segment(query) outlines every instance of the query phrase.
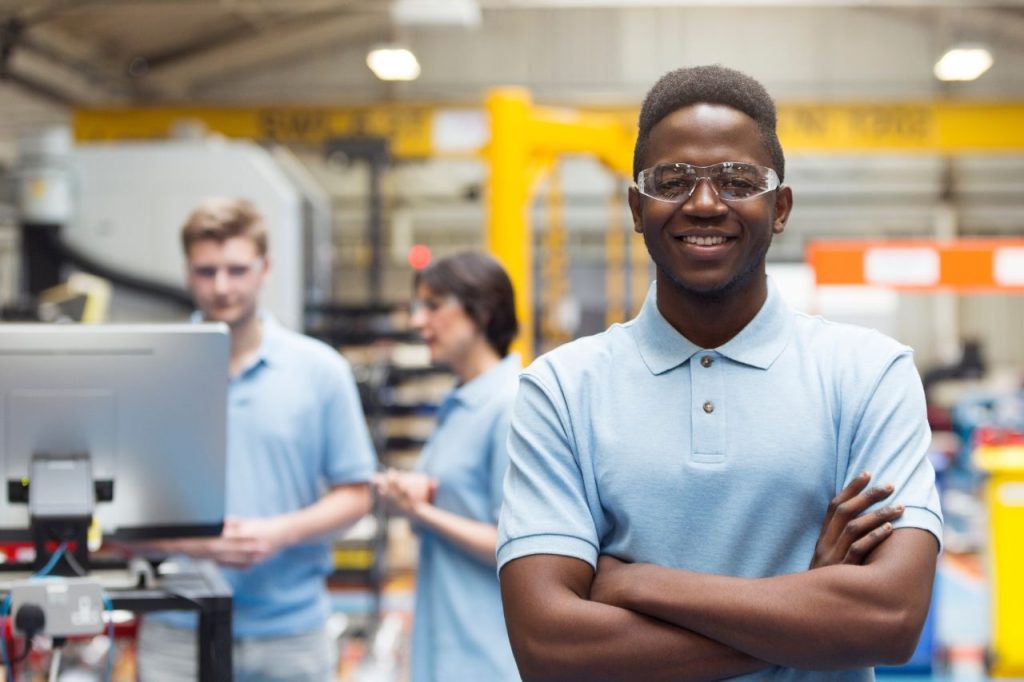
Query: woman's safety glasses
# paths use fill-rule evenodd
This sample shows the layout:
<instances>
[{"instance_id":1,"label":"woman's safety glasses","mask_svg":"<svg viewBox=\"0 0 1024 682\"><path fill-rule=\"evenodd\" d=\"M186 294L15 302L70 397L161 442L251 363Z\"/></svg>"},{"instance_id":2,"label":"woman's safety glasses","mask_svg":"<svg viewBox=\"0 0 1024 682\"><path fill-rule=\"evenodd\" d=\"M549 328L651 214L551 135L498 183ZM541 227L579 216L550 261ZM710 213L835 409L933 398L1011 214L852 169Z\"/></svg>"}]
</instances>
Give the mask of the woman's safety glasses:
<instances>
[{"instance_id":1,"label":"woman's safety glasses","mask_svg":"<svg viewBox=\"0 0 1024 682\"><path fill-rule=\"evenodd\" d=\"M655 200L676 204L685 203L693 193L701 180L705 178L722 201L735 201L751 199L776 189L781 184L778 175L772 168L741 162L724 162L708 166L695 166L684 163L673 163L661 164L641 171L637 177L637 188L640 193Z\"/></svg>"}]
</instances>

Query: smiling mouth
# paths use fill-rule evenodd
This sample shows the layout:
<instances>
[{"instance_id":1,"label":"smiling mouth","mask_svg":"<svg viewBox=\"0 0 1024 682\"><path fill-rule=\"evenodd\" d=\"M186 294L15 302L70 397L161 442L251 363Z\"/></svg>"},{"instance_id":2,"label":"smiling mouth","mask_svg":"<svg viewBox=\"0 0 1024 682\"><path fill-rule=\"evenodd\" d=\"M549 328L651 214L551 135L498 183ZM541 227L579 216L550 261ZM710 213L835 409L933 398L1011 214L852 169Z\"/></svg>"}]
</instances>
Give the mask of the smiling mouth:
<instances>
[{"instance_id":1,"label":"smiling mouth","mask_svg":"<svg viewBox=\"0 0 1024 682\"><path fill-rule=\"evenodd\" d=\"M723 244L734 239L733 237L717 236L683 235L675 238L679 241L688 244L699 246L715 246Z\"/></svg>"}]
</instances>

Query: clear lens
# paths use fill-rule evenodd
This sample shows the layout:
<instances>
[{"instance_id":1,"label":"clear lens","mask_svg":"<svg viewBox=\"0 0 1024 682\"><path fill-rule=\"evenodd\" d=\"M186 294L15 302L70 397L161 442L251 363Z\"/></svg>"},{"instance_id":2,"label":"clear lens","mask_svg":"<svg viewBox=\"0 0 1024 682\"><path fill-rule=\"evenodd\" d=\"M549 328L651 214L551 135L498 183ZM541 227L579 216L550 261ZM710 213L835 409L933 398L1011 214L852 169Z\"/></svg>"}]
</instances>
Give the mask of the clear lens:
<instances>
[{"instance_id":1,"label":"clear lens","mask_svg":"<svg viewBox=\"0 0 1024 682\"><path fill-rule=\"evenodd\" d=\"M410 310L411 314L415 315L421 312L436 313L445 306L458 304L458 298L451 294L444 296L435 296L424 298L414 298L411 303Z\"/></svg>"},{"instance_id":2,"label":"clear lens","mask_svg":"<svg viewBox=\"0 0 1024 682\"><path fill-rule=\"evenodd\" d=\"M683 203L692 195L701 179L707 179L720 199L727 201L750 199L768 192L780 186L779 178L773 169L752 164L736 162L725 162L709 166L694 166L683 163L663 164L641 171L637 179L638 190L643 194L657 200L673 203Z\"/></svg>"}]
</instances>

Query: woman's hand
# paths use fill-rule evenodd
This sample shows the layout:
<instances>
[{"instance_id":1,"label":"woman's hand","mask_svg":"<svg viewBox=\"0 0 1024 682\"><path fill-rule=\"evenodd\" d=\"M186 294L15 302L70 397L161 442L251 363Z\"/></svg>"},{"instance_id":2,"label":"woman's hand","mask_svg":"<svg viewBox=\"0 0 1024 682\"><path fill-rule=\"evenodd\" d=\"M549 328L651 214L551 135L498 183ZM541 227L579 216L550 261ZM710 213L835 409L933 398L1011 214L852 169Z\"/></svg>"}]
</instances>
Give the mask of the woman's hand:
<instances>
[{"instance_id":1,"label":"woman's hand","mask_svg":"<svg viewBox=\"0 0 1024 682\"><path fill-rule=\"evenodd\" d=\"M385 505L389 513L406 516L412 519L416 519L420 510L426 505L431 505L437 486L437 481L423 473L390 469L374 477L373 482L376 492Z\"/></svg>"}]
</instances>

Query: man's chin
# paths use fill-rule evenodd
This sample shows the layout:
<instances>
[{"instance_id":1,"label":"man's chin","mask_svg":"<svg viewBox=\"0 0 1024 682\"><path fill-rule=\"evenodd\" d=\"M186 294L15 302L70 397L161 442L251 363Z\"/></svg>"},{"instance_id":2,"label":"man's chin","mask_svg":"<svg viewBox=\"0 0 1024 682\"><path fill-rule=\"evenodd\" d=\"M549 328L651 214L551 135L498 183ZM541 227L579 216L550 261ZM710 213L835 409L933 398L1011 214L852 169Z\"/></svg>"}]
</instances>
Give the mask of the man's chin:
<instances>
[{"instance_id":1,"label":"man's chin","mask_svg":"<svg viewBox=\"0 0 1024 682\"><path fill-rule=\"evenodd\" d=\"M230 326L236 325L241 320L241 314L236 311L208 311L203 313L203 320L210 322L222 322Z\"/></svg>"}]
</instances>

